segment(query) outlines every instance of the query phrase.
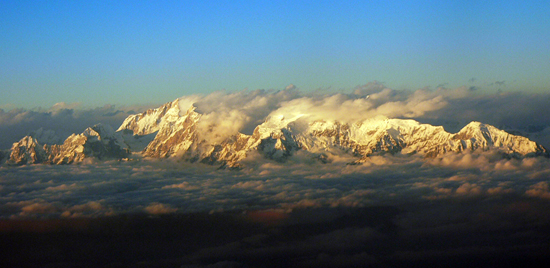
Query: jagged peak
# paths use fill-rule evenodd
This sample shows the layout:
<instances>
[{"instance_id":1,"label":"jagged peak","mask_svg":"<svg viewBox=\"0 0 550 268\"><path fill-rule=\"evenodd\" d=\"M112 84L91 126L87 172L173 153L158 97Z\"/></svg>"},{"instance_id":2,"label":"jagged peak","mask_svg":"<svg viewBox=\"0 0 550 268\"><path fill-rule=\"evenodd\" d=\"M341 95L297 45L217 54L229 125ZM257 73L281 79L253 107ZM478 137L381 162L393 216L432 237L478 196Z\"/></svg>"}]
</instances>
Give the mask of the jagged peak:
<instances>
[{"instance_id":1,"label":"jagged peak","mask_svg":"<svg viewBox=\"0 0 550 268\"><path fill-rule=\"evenodd\" d=\"M166 111L173 108L179 108L180 99L176 99L176 100L168 102L164 104L157 108L148 109L148 110L140 114L147 114L145 115L152 114L157 112L161 112Z\"/></svg>"},{"instance_id":2,"label":"jagged peak","mask_svg":"<svg viewBox=\"0 0 550 268\"><path fill-rule=\"evenodd\" d=\"M181 116L180 103L180 99L176 99L176 100L166 103L159 107L154 109L150 109L142 113L132 115L128 116L116 131L120 131L129 130L133 131L137 135L147 135L158 131L164 124L176 121Z\"/></svg>"},{"instance_id":3,"label":"jagged peak","mask_svg":"<svg viewBox=\"0 0 550 268\"><path fill-rule=\"evenodd\" d=\"M103 137L110 137L114 136L115 131L114 130L110 125L102 124L96 124L95 126L89 127L82 133L83 135L88 137L92 136L96 136L100 138Z\"/></svg>"},{"instance_id":4,"label":"jagged peak","mask_svg":"<svg viewBox=\"0 0 550 268\"><path fill-rule=\"evenodd\" d=\"M40 144L37 139L29 135L28 135L24 137L17 142L13 143L12 148L12 150L17 147L27 147L25 148L39 147L40 145Z\"/></svg>"},{"instance_id":5,"label":"jagged peak","mask_svg":"<svg viewBox=\"0 0 550 268\"><path fill-rule=\"evenodd\" d=\"M25 136L19 141L13 144L7 161L9 165L20 165L30 163L39 163L45 160L45 153L42 147L34 137L30 136Z\"/></svg>"}]
</instances>

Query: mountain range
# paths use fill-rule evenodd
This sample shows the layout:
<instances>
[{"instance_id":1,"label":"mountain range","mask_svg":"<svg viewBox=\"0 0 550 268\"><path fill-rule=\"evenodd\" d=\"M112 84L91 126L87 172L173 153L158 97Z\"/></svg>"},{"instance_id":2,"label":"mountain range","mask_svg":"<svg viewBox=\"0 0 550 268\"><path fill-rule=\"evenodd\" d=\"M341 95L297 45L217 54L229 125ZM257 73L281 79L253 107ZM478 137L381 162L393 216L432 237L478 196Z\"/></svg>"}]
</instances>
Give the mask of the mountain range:
<instances>
[{"instance_id":1,"label":"mountain range","mask_svg":"<svg viewBox=\"0 0 550 268\"><path fill-rule=\"evenodd\" d=\"M242 168L244 158L265 158L273 161L284 162L300 151L323 163L330 162L330 155L349 154L356 159L349 164L357 164L368 159L370 155L385 154L416 154L428 158L437 157L447 153L483 151L493 150L507 157L517 157L549 156L547 150L541 145L522 136L513 135L489 125L478 122L471 122L456 133L446 132L443 127L424 124L408 119L392 119L383 117L367 118L350 123L331 120L312 120L306 115L301 114L283 115L270 115L257 125L251 134L227 132L220 125L233 123L206 121L195 105L183 108L179 99L153 109L127 117L116 131L111 126L99 124L88 128L82 133L70 135L62 144L48 144L56 134L51 131L38 130L14 143L9 151L0 152L0 159L9 165L17 165L43 163L48 164L68 164L81 162L87 159L110 159L125 160L155 158L176 158L191 162L197 162L231 168Z\"/></svg>"}]
</instances>

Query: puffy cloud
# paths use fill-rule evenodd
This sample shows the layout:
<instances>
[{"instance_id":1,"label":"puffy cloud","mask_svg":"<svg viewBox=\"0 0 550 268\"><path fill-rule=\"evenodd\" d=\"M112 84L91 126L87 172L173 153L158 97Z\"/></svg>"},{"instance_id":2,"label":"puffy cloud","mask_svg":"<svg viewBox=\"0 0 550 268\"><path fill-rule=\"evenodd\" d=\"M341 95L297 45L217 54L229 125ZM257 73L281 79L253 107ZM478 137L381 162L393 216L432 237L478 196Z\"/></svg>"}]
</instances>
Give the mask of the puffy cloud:
<instances>
[{"instance_id":1,"label":"puffy cloud","mask_svg":"<svg viewBox=\"0 0 550 268\"><path fill-rule=\"evenodd\" d=\"M187 111L193 105L198 113L202 114L199 126L199 130L211 139L215 140L219 137L240 133L251 134L256 126L261 123L270 112L278 107L282 101L294 98L299 94L294 88L290 88L283 91L272 91L260 90L250 91L246 90L238 92L230 93L223 91L215 92L205 96L195 96L183 97L179 99L180 110Z\"/></svg>"},{"instance_id":2,"label":"puffy cloud","mask_svg":"<svg viewBox=\"0 0 550 268\"><path fill-rule=\"evenodd\" d=\"M17 167L5 167L0 169L0 177L2 181L0 211L0 216L5 218L23 216L39 217L56 215L67 217L147 212L152 213L223 211L239 209L280 209L291 210L303 208L338 207L364 207L379 204L398 204L412 200L437 200L469 197L484 198L494 198L505 195L524 193L530 197L547 198L548 192L546 181L550 173L550 160L543 158L517 160L511 159L493 158L482 153L478 155L445 156L430 162L418 157L395 155L375 156L358 165L347 165L346 161L323 164L317 162L291 161L280 163L267 160L263 164L250 166L240 171L217 170L213 167L197 164L186 164L175 161L108 162L61 166L36 165ZM512 168L500 168L508 163Z\"/></svg>"},{"instance_id":3,"label":"puffy cloud","mask_svg":"<svg viewBox=\"0 0 550 268\"><path fill-rule=\"evenodd\" d=\"M487 189L487 194L492 195L501 195L507 193L512 193L515 191L512 189L507 189L503 187L499 186L497 187Z\"/></svg>"},{"instance_id":4,"label":"puffy cloud","mask_svg":"<svg viewBox=\"0 0 550 268\"><path fill-rule=\"evenodd\" d=\"M461 195L477 195L481 194L482 190L480 186L476 185L477 184L464 183L456 189L456 194Z\"/></svg>"},{"instance_id":5,"label":"puffy cloud","mask_svg":"<svg viewBox=\"0 0 550 268\"><path fill-rule=\"evenodd\" d=\"M38 213L42 214L49 213L57 211L57 209L55 205L49 203L45 203L42 202L38 203L33 203L26 205L24 205L21 209L22 213L28 214L33 213Z\"/></svg>"},{"instance_id":6,"label":"puffy cloud","mask_svg":"<svg viewBox=\"0 0 550 268\"><path fill-rule=\"evenodd\" d=\"M62 184L58 186L47 187L45 190L48 191L65 191L74 189L78 188L77 184L75 183L74 183L70 185L64 184Z\"/></svg>"},{"instance_id":7,"label":"puffy cloud","mask_svg":"<svg viewBox=\"0 0 550 268\"><path fill-rule=\"evenodd\" d=\"M102 216L106 216L111 215L112 211L104 206L100 203L104 200L98 200L96 201L90 201L86 203L82 204L75 205L67 208L62 212L60 216L66 218L71 217L75 218L76 217L87 217Z\"/></svg>"},{"instance_id":8,"label":"puffy cloud","mask_svg":"<svg viewBox=\"0 0 550 268\"><path fill-rule=\"evenodd\" d=\"M305 117L315 120L333 120L349 123L379 116L383 116L393 118L411 118L423 115L427 112L440 109L446 105L445 99L441 96L436 95L432 92L420 90L412 93L392 90L386 88L381 91L368 95L364 95L365 90L357 89L355 94L344 94L340 93L322 96L306 96L281 103L281 107L270 114L271 117L281 116L285 116L293 118Z\"/></svg>"},{"instance_id":9,"label":"puffy cloud","mask_svg":"<svg viewBox=\"0 0 550 268\"><path fill-rule=\"evenodd\" d=\"M529 188L525 193L529 196L533 197L537 197L541 198L550 199L550 193L549 186L548 182L544 181L543 181L530 186Z\"/></svg>"}]
</instances>

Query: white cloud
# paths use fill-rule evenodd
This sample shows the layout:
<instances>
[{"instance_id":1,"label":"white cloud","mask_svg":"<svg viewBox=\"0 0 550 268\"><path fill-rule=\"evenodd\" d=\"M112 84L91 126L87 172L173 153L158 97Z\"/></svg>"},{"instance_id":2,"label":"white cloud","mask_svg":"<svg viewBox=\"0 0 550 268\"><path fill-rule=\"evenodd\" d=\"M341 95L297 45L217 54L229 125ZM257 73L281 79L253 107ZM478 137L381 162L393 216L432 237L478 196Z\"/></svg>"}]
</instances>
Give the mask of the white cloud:
<instances>
[{"instance_id":1,"label":"white cloud","mask_svg":"<svg viewBox=\"0 0 550 268\"><path fill-rule=\"evenodd\" d=\"M444 107L447 103L443 97L427 91L417 91L413 93L397 92L390 89L385 89L380 92L369 95L353 95L341 93L323 96L306 96L294 99L281 103L280 108L272 112L269 116L274 117L283 115L292 118L300 116L312 120L322 120L337 121L351 123L370 118L379 116L383 116L392 118L397 117L404 117L409 118L421 116L430 111L438 110Z\"/></svg>"},{"instance_id":2,"label":"white cloud","mask_svg":"<svg viewBox=\"0 0 550 268\"><path fill-rule=\"evenodd\" d=\"M183 97L179 99L180 110L187 111L192 105L196 107L196 111L201 114L201 120L198 126L201 134L202 133L215 141L220 141L219 137L240 133L251 134L255 126L261 123L264 118L273 110L277 108L281 102L295 97L298 93L293 88L282 91L269 91L261 90L249 91L247 90L231 93L224 91L218 91L205 96L195 96Z\"/></svg>"}]
</instances>

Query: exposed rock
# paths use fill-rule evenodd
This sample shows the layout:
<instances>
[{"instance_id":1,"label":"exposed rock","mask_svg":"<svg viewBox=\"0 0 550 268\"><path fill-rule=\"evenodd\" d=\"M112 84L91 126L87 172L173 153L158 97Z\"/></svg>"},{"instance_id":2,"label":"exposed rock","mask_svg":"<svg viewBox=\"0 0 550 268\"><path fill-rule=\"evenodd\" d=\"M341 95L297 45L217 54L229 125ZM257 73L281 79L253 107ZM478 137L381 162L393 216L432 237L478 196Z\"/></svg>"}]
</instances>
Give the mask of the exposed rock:
<instances>
[{"instance_id":1,"label":"exposed rock","mask_svg":"<svg viewBox=\"0 0 550 268\"><path fill-rule=\"evenodd\" d=\"M44 148L40 145L36 139L30 136L26 136L17 142L12 145L11 152L8 160L8 164L13 165L18 165L29 164L40 163L44 162L47 158Z\"/></svg>"},{"instance_id":2,"label":"exposed rock","mask_svg":"<svg viewBox=\"0 0 550 268\"><path fill-rule=\"evenodd\" d=\"M115 133L110 126L100 125L96 125L87 129L81 134L74 134L70 136L60 145L40 145L34 137L27 136L18 142L13 144L8 162L15 165L41 163L60 164L68 164L76 162L80 162L89 157L100 159L110 159L108 158L119 159L128 157L129 151L122 139L121 133Z\"/></svg>"}]
</instances>

